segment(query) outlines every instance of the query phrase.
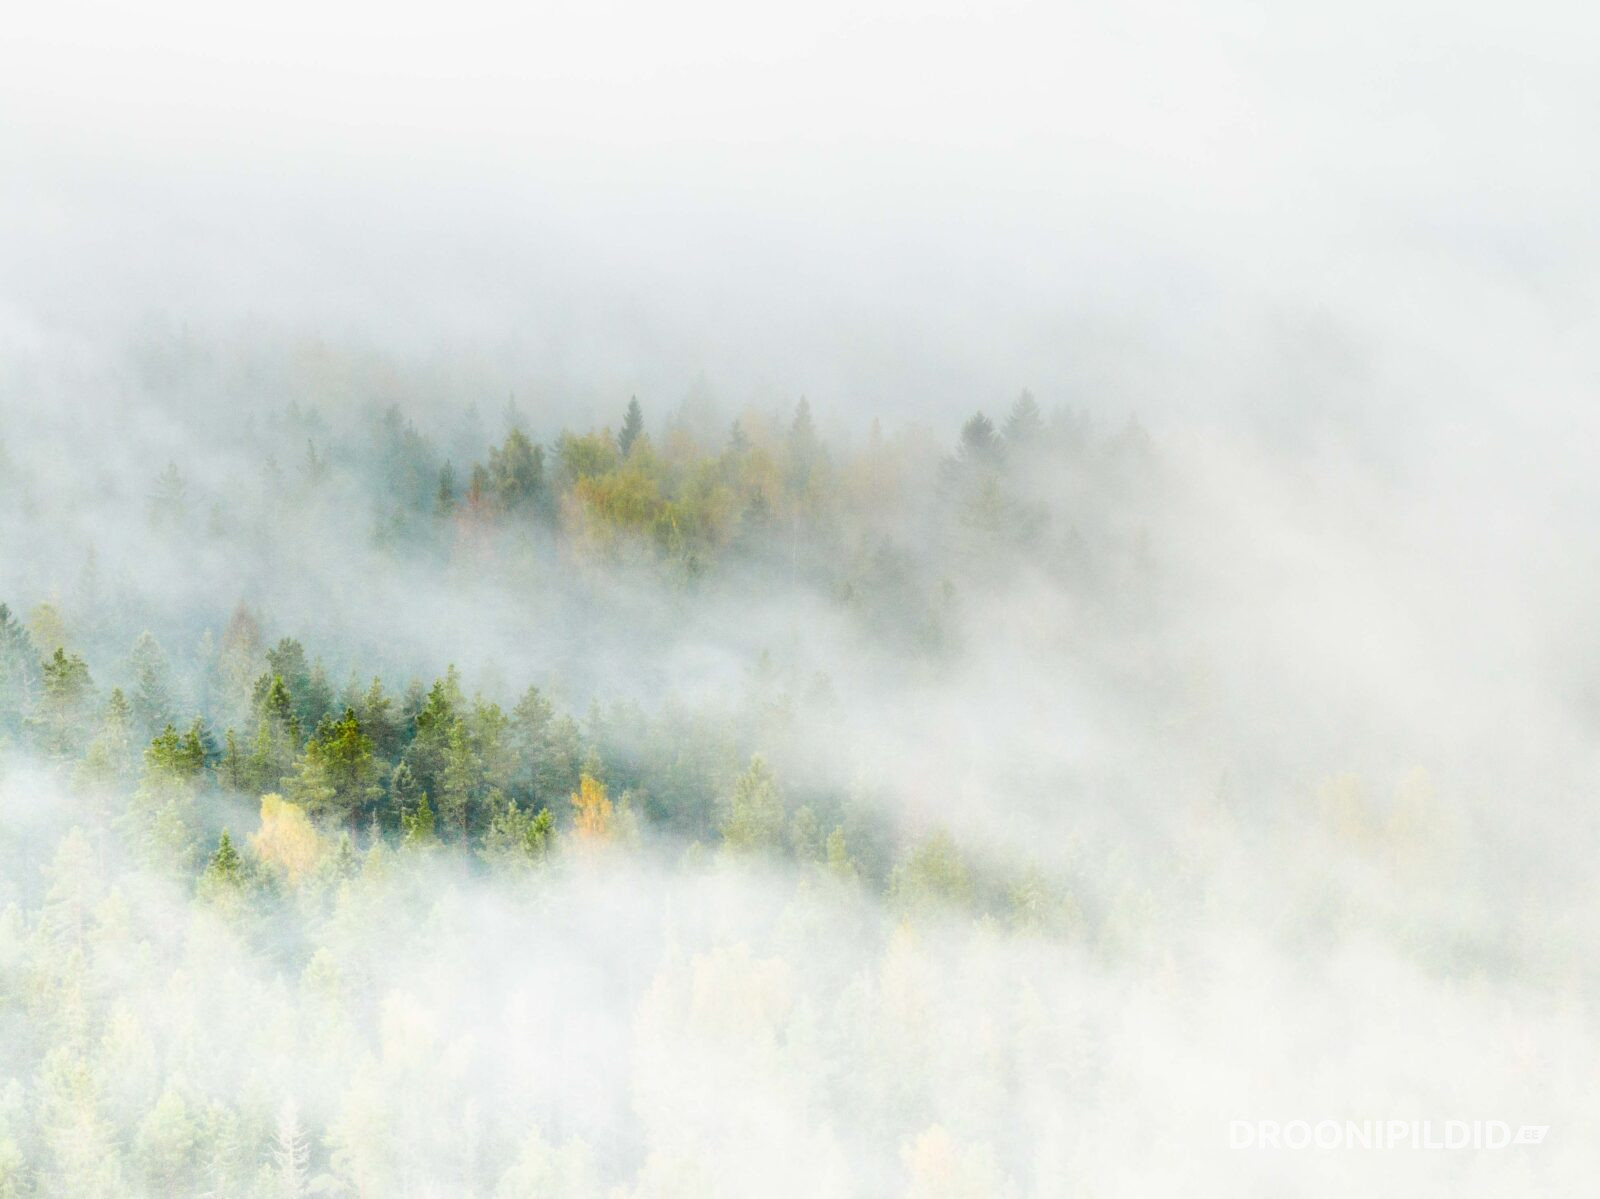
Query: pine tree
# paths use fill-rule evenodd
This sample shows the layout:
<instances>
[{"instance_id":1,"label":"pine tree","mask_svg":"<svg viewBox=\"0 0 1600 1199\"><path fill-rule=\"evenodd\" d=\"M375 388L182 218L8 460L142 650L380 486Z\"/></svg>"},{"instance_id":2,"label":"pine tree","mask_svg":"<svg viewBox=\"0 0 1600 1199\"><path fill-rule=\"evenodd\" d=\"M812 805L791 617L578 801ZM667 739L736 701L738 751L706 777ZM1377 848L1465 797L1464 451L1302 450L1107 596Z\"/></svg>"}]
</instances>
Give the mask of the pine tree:
<instances>
[{"instance_id":1,"label":"pine tree","mask_svg":"<svg viewBox=\"0 0 1600 1199\"><path fill-rule=\"evenodd\" d=\"M516 795L545 802L571 789L576 782L576 774L570 770L572 763L560 761L560 750L556 744L554 706L534 687L530 687L512 710L506 733L506 746L511 759L510 790Z\"/></svg>"},{"instance_id":2,"label":"pine tree","mask_svg":"<svg viewBox=\"0 0 1600 1199\"><path fill-rule=\"evenodd\" d=\"M197 727L192 726L188 733L180 735L170 722L162 732L152 739L144 754L146 775L160 780L192 785L196 783L206 764L206 749Z\"/></svg>"},{"instance_id":3,"label":"pine tree","mask_svg":"<svg viewBox=\"0 0 1600 1199\"><path fill-rule=\"evenodd\" d=\"M248 765L239 743L238 737L234 729L230 728L225 731L223 753L217 767L217 778L220 785L229 790L237 792L246 790L249 777Z\"/></svg>"},{"instance_id":4,"label":"pine tree","mask_svg":"<svg viewBox=\"0 0 1600 1199\"><path fill-rule=\"evenodd\" d=\"M970 875L955 843L948 834L939 830L912 846L901 863L896 867L890 881L890 892L897 906L907 911L921 910L937 904L965 905L971 902L974 892Z\"/></svg>"},{"instance_id":5,"label":"pine tree","mask_svg":"<svg viewBox=\"0 0 1600 1199\"><path fill-rule=\"evenodd\" d=\"M381 680L375 676L367 690L354 707L362 729L371 739L375 754L382 758L392 760L400 749L400 729L393 712L393 703L387 695Z\"/></svg>"},{"instance_id":6,"label":"pine tree","mask_svg":"<svg viewBox=\"0 0 1600 1199\"><path fill-rule=\"evenodd\" d=\"M826 869L833 878L843 882L853 882L858 880L858 870L848 851L843 826L836 826L828 836L826 843Z\"/></svg>"},{"instance_id":7,"label":"pine tree","mask_svg":"<svg viewBox=\"0 0 1600 1199\"><path fill-rule=\"evenodd\" d=\"M35 1099L41 1147L47 1154L40 1171L41 1193L83 1199L112 1199L126 1194L115 1127L103 1110L102 1085L83 1050L62 1044L50 1050L39 1067Z\"/></svg>"},{"instance_id":8,"label":"pine tree","mask_svg":"<svg viewBox=\"0 0 1600 1199\"><path fill-rule=\"evenodd\" d=\"M389 811L396 814L404 812L414 807L423 792L408 764L403 761L396 765L390 775L388 786L388 803Z\"/></svg>"},{"instance_id":9,"label":"pine tree","mask_svg":"<svg viewBox=\"0 0 1600 1199\"><path fill-rule=\"evenodd\" d=\"M304 647L297 639L285 637L266 652L268 667L265 678L268 683L274 678L281 680L295 703L297 714L310 680L310 668ZM312 727L314 722L306 723L301 712L303 727ZM258 701L262 682L257 682Z\"/></svg>"},{"instance_id":10,"label":"pine tree","mask_svg":"<svg viewBox=\"0 0 1600 1199\"><path fill-rule=\"evenodd\" d=\"M382 793L380 768L374 757L372 741L366 735L353 711L347 709L339 720L325 720L313 738L307 743L293 790L295 799L316 815L331 815L354 827L372 814Z\"/></svg>"},{"instance_id":11,"label":"pine tree","mask_svg":"<svg viewBox=\"0 0 1600 1199\"><path fill-rule=\"evenodd\" d=\"M962 428L958 450L958 460L965 464L988 465L997 462L1001 452L1001 444L991 420L979 411L966 421Z\"/></svg>"},{"instance_id":12,"label":"pine tree","mask_svg":"<svg viewBox=\"0 0 1600 1199\"><path fill-rule=\"evenodd\" d=\"M515 801L510 801L496 811L483 838L482 855L486 861L496 865L520 865L541 860L549 853L553 840L554 820L547 808L534 813L520 808Z\"/></svg>"},{"instance_id":13,"label":"pine tree","mask_svg":"<svg viewBox=\"0 0 1600 1199\"><path fill-rule=\"evenodd\" d=\"M443 518L453 515L456 507L457 486L456 473L452 464L447 462L440 470L435 495L434 511L436 516Z\"/></svg>"},{"instance_id":14,"label":"pine tree","mask_svg":"<svg viewBox=\"0 0 1600 1199\"><path fill-rule=\"evenodd\" d=\"M139 1164L151 1194L172 1196L189 1193L194 1172L193 1158L199 1132L180 1092L169 1084L163 1091L155 1105L140 1123L134 1142L135 1158Z\"/></svg>"},{"instance_id":15,"label":"pine tree","mask_svg":"<svg viewBox=\"0 0 1600 1199\"><path fill-rule=\"evenodd\" d=\"M151 737L174 718L175 703L167 658L154 636L147 631L140 634L131 651L129 662L134 679L134 689L130 700L137 731L142 740Z\"/></svg>"},{"instance_id":16,"label":"pine tree","mask_svg":"<svg viewBox=\"0 0 1600 1199\"><path fill-rule=\"evenodd\" d=\"M793 492L803 492L811 481L821 452L820 442L817 436L808 401L803 396L798 402L788 435L786 444L788 484Z\"/></svg>"},{"instance_id":17,"label":"pine tree","mask_svg":"<svg viewBox=\"0 0 1600 1199\"><path fill-rule=\"evenodd\" d=\"M643 431L643 423L642 410L636 397L631 397L627 407L623 424L617 438L619 452L624 459L628 456L632 447Z\"/></svg>"},{"instance_id":18,"label":"pine tree","mask_svg":"<svg viewBox=\"0 0 1600 1199\"><path fill-rule=\"evenodd\" d=\"M20 734L34 702L40 681L39 658L31 635L5 604L0 604L0 742Z\"/></svg>"},{"instance_id":19,"label":"pine tree","mask_svg":"<svg viewBox=\"0 0 1600 1199\"><path fill-rule=\"evenodd\" d=\"M434 814L429 804L427 796L424 792L419 796L416 807L401 811L402 844L412 848L425 848L436 843L436 823Z\"/></svg>"},{"instance_id":20,"label":"pine tree","mask_svg":"<svg viewBox=\"0 0 1600 1199\"><path fill-rule=\"evenodd\" d=\"M436 680L415 717L415 735L405 753L404 758L422 789L437 794L446 763L452 732L460 722L464 702L456 669L451 665L442 679Z\"/></svg>"},{"instance_id":21,"label":"pine tree","mask_svg":"<svg viewBox=\"0 0 1600 1199\"><path fill-rule=\"evenodd\" d=\"M325 717L329 716L334 710L334 700L333 689L322 662L319 657L314 663L307 677L301 702L296 707L302 728L311 729L317 727Z\"/></svg>"},{"instance_id":22,"label":"pine tree","mask_svg":"<svg viewBox=\"0 0 1600 1199\"><path fill-rule=\"evenodd\" d=\"M308 438L306 445L306 453L302 468L302 474L308 489L314 490L321 486L328 476L329 468L325 455L320 454L313 440Z\"/></svg>"},{"instance_id":23,"label":"pine tree","mask_svg":"<svg viewBox=\"0 0 1600 1199\"><path fill-rule=\"evenodd\" d=\"M341 832L331 855L327 860L327 868L335 879L352 879L359 871L360 865L351 835L347 832Z\"/></svg>"},{"instance_id":24,"label":"pine tree","mask_svg":"<svg viewBox=\"0 0 1600 1199\"><path fill-rule=\"evenodd\" d=\"M270 724L275 732L283 734L293 744L298 744L301 723L288 687L281 674L273 674L269 680L263 675L264 687L258 683L259 700L256 707L262 720Z\"/></svg>"},{"instance_id":25,"label":"pine tree","mask_svg":"<svg viewBox=\"0 0 1600 1199\"><path fill-rule=\"evenodd\" d=\"M439 820L444 827L464 837L472 820L479 774L479 762L463 725L458 721L451 730L443 769L440 776L437 793Z\"/></svg>"},{"instance_id":26,"label":"pine tree","mask_svg":"<svg viewBox=\"0 0 1600 1199\"><path fill-rule=\"evenodd\" d=\"M170 723L146 748L140 783L127 812L133 840L148 865L161 869L190 869L195 848L194 811L206 760L205 745L197 735L180 735Z\"/></svg>"},{"instance_id":27,"label":"pine tree","mask_svg":"<svg viewBox=\"0 0 1600 1199\"><path fill-rule=\"evenodd\" d=\"M1024 390L1013 405L1004 425L1004 437L1008 446L1019 449L1036 446L1043 440L1045 424L1038 405L1030 391Z\"/></svg>"},{"instance_id":28,"label":"pine tree","mask_svg":"<svg viewBox=\"0 0 1600 1199\"><path fill-rule=\"evenodd\" d=\"M255 736L248 756L245 760L244 783L238 790L259 792L276 789L294 771L298 741L298 726L292 715L281 720L265 710L257 723Z\"/></svg>"},{"instance_id":29,"label":"pine tree","mask_svg":"<svg viewBox=\"0 0 1600 1199\"><path fill-rule=\"evenodd\" d=\"M751 758L750 767L735 783L721 828L724 844L735 850L749 851L770 850L782 843L784 810L774 774L760 754Z\"/></svg>"},{"instance_id":30,"label":"pine tree","mask_svg":"<svg viewBox=\"0 0 1600 1199\"><path fill-rule=\"evenodd\" d=\"M317 740L313 738L295 764L293 771L284 781L286 791L294 802L322 819L327 817L336 810L337 792L329 771L320 753Z\"/></svg>"},{"instance_id":31,"label":"pine tree","mask_svg":"<svg viewBox=\"0 0 1600 1199\"><path fill-rule=\"evenodd\" d=\"M32 721L45 754L62 759L75 756L84 739L86 710L93 694L93 682L84 658L68 654L59 646L42 667L41 697Z\"/></svg>"},{"instance_id":32,"label":"pine tree","mask_svg":"<svg viewBox=\"0 0 1600 1199\"><path fill-rule=\"evenodd\" d=\"M124 784L131 779L135 760L132 710L121 689L114 689L110 696L100 730L89 747L81 772L85 781L105 787Z\"/></svg>"},{"instance_id":33,"label":"pine tree","mask_svg":"<svg viewBox=\"0 0 1600 1199\"><path fill-rule=\"evenodd\" d=\"M233 845L229 833L225 828L220 835L217 848L211 856L201 880L211 891L241 888L245 880L245 872L243 860Z\"/></svg>"}]
</instances>

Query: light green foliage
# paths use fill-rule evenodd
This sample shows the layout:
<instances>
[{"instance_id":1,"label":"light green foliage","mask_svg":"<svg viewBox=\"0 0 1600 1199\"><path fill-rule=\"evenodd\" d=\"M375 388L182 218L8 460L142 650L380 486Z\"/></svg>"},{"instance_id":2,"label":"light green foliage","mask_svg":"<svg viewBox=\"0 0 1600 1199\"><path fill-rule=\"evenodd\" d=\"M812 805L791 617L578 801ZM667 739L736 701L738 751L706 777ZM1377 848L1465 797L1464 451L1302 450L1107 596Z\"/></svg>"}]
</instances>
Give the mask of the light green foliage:
<instances>
[{"instance_id":1,"label":"light green foliage","mask_svg":"<svg viewBox=\"0 0 1600 1199\"><path fill-rule=\"evenodd\" d=\"M199 1138L199 1129L180 1091L169 1083L151 1110L139 1124L133 1147L135 1161L150 1193L158 1195L177 1195L190 1193L195 1172L195 1152Z\"/></svg>"},{"instance_id":2,"label":"light green foliage","mask_svg":"<svg viewBox=\"0 0 1600 1199\"><path fill-rule=\"evenodd\" d=\"M116 1130L102 1109L102 1083L86 1056L65 1044L50 1050L41 1063L33 1087L37 1105L36 1123L40 1132L43 1152L40 1170L44 1193L84 1199L119 1199L124 1193L122 1159L118 1152Z\"/></svg>"},{"instance_id":3,"label":"light green foliage","mask_svg":"<svg viewBox=\"0 0 1600 1199\"><path fill-rule=\"evenodd\" d=\"M476 806L480 764L464 724L458 720L450 729L443 768L439 775L437 787L438 809L441 831L452 837L465 837Z\"/></svg>"},{"instance_id":4,"label":"light green foliage","mask_svg":"<svg viewBox=\"0 0 1600 1199\"><path fill-rule=\"evenodd\" d=\"M89 746L78 775L88 787L112 790L125 786L132 780L136 759L134 748L133 721L131 708L121 689L113 689L100 728Z\"/></svg>"},{"instance_id":5,"label":"light green foliage","mask_svg":"<svg viewBox=\"0 0 1600 1199\"><path fill-rule=\"evenodd\" d=\"M61 647L57 647L52 655L43 662L41 692L33 722L41 749L60 761L76 755L83 743L86 718L93 693L93 684L86 661L80 656L69 654Z\"/></svg>"},{"instance_id":6,"label":"light green foliage","mask_svg":"<svg viewBox=\"0 0 1600 1199\"><path fill-rule=\"evenodd\" d=\"M573 1141L559 1147L552 1147L536 1129L524 1141L516 1161L503 1174L495 1191L495 1199L599 1199L603 1192L589 1147L580 1141Z\"/></svg>"},{"instance_id":7,"label":"light green foliage","mask_svg":"<svg viewBox=\"0 0 1600 1199\"><path fill-rule=\"evenodd\" d=\"M481 852L486 861L498 866L518 866L542 861L552 850L554 839L554 820L548 808L533 812L520 809L515 801L508 801L493 816L484 837Z\"/></svg>"},{"instance_id":8,"label":"light green foliage","mask_svg":"<svg viewBox=\"0 0 1600 1199\"><path fill-rule=\"evenodd\" d=\"M502 447L491 448L488 475L493 502L499 511L510 514L542 508L545 496L544 460L542 447L533 444L521 429L512 429Z\"/></svg>"},{"instance_id":9,"label":"light green foliage","mask_svg":"<svg viewBox=\"0 0 1600 1199\"><path fill-rule=\"evenodd\" d=\"M939 830L916 843L893 872L890 888L893 899L902 910L910 912L925 911L940 905L965 906L971 904L974 894L973 884L968 870L955 843L947 833Z\"/></svg>"},{"instance_id":10,"label":"light green foliage","mask_svg":"<svg viewBox=\"0 0 1600 1199\"><path fill-rule=\"evenodd\" d=\"M749 768L735 783L727 803L721 830L724 844L736 851L760 851L774 849L780 845L784 829L784 808L775 777L770 767L759 754L751 759Z\"/></svg>"},{"instance_id":11,"label":"light green foliage","mask_svg":"<svg viewBox=\"0 0 1600 1199\"><path fill-rule=\"evenodd\" d=\"M597 432L585 435L563 434L557 445L557 456L563 482L569 487L584 479L602 476L614 470L619 462L619 455L613 440Z\"/></svg>"},{"instance_id":12,"label":"light green foliage","mask_svg":"<svg viewBox=\"0 0 1600 1199\"><path fill-rule=\"evenodd\" d=\"M143 771L126 815L134 843L147 864L159 870L188 869L194 848L195 801L206 781L207 747L198 721L182 736L170 724L145 749Z\"/></svg>"},{"instance_id":13,"label":"light green foliage","mask_svg":"<svg viewBox=\"0 0 1600 1199\"><path fill-rule=\"evenodd\" d=\"M296 774L290 784L290 797L314 815L355 825L370 816L382 794L381 769L375 757L373 742L365 733L353 711L348 709L338 720L326 719L306 745Z\"/></svg>"},{"instance_id":14,"label":"light green foliage","mask_svg":"<svg viewBox=\"0 0 1600 1199\"><path fill-rule=\"evenodd\" d=\"M824 851L820 822L814 810L808 805L802 805L794 814L789 823L787 834L789 848L798 861L817 861Z\"/></svg>"},{"instance_id":15,"label":"light green foliage","mask_svg":"<svg viewBox=\"0 0 1600 1199\"><path fill-rule=\"evenodd\" d=\"M841 882L854 882L858 880L859 872L848 851L844 829L837 825L829 834L826 840L825 853L826 866L830 875Z\"/></svg>"},{"instance_id":16,"label":"light green foliage","mask_svg":"<svg viewBox=\"0 0 1600 1199\"><path fill-rule=\"evenodd\" d=\"M409 848L420 849L431 847L437 843L435 814L429 804L427 795L423 793L419 796L415 806L403 811L401 815L402 844Z\"/></svg>"},{"instance_id":17,"label":"light green foliage","mask_svg":"<svg viewBox=\"0 0 1600 1199\"><path fill-rule=\"evenodd\" d=\"M182 735L170 724L150 742L144 753L146 785L153 787L194 787L198 784L206 763L206 752L201 729L198 722Z\"/></svg>"}]
</instances>

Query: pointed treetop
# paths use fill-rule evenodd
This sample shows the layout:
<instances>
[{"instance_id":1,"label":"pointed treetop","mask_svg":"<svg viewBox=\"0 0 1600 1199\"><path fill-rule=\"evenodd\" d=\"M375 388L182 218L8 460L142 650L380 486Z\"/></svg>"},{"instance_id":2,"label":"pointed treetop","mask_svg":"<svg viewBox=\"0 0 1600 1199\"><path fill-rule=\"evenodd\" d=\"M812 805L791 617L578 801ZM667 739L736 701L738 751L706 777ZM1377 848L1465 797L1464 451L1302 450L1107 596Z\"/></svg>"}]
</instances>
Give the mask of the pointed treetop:
<instances>
[{"instance_id":1,"label":"pointed treetop","mask_svg":"<svg viewBox=\"0 0 1600 1199\"><path fill-rule=\"evenodd\" d=\"M1045 423L1037 402L1030 391L1024 389L1013 405L1004 424L1004 436L1009 445L1020 446L1037 442L1044 433Z\"/></svg>"},{"instance_id":2,"label":"pointed treetop","mask_svg":"<svg viewBox=\"0 0 1600 1199\"><path fill-rule=\"evenodd\" d=\"M618 448L622 456L626 458L631 448L643 431L643 423L642 410L636 397L631 397L627 407L623 424L617 438Z\"/></svg>"}]
</instances>

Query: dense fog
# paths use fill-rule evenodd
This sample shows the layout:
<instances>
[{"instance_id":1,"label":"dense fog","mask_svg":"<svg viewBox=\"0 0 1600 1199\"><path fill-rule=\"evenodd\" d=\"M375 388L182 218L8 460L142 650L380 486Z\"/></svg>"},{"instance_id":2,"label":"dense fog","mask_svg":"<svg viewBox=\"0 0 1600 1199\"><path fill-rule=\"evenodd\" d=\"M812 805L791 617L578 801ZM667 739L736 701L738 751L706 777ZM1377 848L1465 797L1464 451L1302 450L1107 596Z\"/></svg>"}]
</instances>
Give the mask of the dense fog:
<instances>
[{"instance_id":1,"label":"dense fog","mask_svg":"<svg viewBox=\"0 0 1600 1199\"><path fill-rule=\"evenodd\" d=\"M954 1196L1575 1194L1590 1180L1600 1136L1596 857L1600 659L1594 531L1595 20L1579 7L1394 6L1296 12L1231 1L1209 5L643 6L302 6L254 14L72 3L25 15L0 41L0 1195Z\"/></svg>"}]
</instances>

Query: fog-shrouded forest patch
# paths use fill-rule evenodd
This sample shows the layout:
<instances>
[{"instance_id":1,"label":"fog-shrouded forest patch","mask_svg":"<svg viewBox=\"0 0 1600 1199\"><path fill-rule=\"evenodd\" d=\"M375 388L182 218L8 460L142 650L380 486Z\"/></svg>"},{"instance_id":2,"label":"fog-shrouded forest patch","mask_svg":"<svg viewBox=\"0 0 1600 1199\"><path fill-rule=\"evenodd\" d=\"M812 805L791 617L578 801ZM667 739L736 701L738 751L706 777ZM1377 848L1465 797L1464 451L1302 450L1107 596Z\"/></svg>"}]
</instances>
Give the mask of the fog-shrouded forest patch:
<instances>
[{"instance_id":1,"label":"fog-shrouded forest patch","mask_svg":"<svg viewBox=\"0 0 1600 1199\"><path fill-rule=\"evenodd\" d=\"M1533 1150L1387 1161L1419 1188L1485 1194L1578 1170L1593 1119L1592 889L1581 863L1540 854L1550 813L1508 811L1502 796L1524 751L1480 743L1495 718L1469 674L1419 681L1387 656L1402 651L1462 672L1458 626L1382 597L1384 579L1439 587L1448 564L1406 562L1406 533L1369 525L1389 483L1348 463L1285 474L1239 446L1031 396L953 423L823 428L805 399L731 409L701 394L658 411L630 398L592 427L543 427L531 408L385 399L386 369L318 346L229 358L173 342L140 346L126 367L142 401L110 414L89 456L72 421L25 411L6 427L0 718L4 1077L0 1079L0 1182L11 1194L1040 1195L1171 1191L1196 1173L1237 1170L1231 1120L1566 1120L1561 1138ZM266 372L297 397L206 418L193 394L249 388ZM1553 710L1544 744L1582 735L1582 703ZM1372 1165L1360 1154L1327 1175L1330 1194Z\"/></svg>"},{"instance_id":2,"label":"fog-shrouded forest patch","mask_svg":"<svg viewBox=\"0 0 1600 1199\"><path fill-rule=\"evenodd\" d=\"M0 18L0 1199L1348 1199L1588 1195L1600 1164L1600 475L1598 471L1600 9L1564 0L1269 5L1252 0L810 0L806 4L323 0L260 6L49 0Z\"/></svg>"}]
</instances>

